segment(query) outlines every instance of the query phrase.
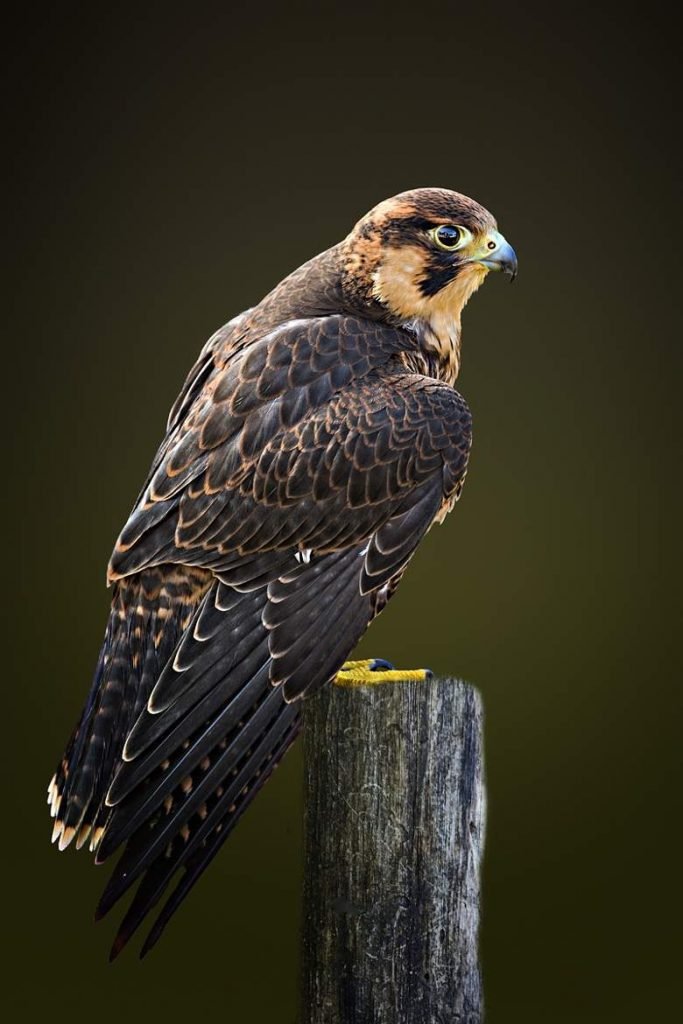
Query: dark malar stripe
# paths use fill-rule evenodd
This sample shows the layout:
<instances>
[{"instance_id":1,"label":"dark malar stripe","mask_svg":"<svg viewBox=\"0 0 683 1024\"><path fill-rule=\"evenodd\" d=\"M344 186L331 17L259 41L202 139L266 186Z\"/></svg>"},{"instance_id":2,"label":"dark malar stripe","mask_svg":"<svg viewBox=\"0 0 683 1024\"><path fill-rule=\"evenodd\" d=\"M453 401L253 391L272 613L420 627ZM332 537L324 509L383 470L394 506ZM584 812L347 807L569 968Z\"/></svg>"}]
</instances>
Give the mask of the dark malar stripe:
<instances>
[{"instance_id":1,"label":"dark malar stripe","mask_svg":"<svg viewBox=\"0 0 683 1024\"><path fill-rule=\"evenodd\" d=\"M435 295L456 278L460 268L460 264L455 264L449 260L449 264L445 265L440 262L433 261L429 267L426 276L419 283L419 287L422 295L426 297L431 297Z\"/></svg>"}]
</instances>

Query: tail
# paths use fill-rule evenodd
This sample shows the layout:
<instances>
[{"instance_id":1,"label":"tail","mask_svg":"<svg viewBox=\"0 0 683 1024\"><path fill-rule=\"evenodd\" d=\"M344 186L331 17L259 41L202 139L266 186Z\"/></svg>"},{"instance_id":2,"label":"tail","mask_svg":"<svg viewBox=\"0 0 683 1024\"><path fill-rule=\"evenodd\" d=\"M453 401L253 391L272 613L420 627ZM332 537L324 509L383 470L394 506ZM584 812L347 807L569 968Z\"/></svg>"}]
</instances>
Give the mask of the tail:
<instances>
[{"instance_id":1,"label":"tail","mask_svg":"<svg viewBox=\"0 0 683 1024\"><path fill-rule=\"evenodd\" d=\"M289 570L276 565L277 577L265 583L258 559L248 560L212 579L207 572L181 613L176 600L163 612L158 590L148 595L144 575L118 584L136 588L130 593L117 592L93 689L81 721L50 789L57 836L63 849L74 837L80 846L89 835L99 864L123 847L95 914L104 916L133 885L138 885L113 944L112 957L120 952L153 908L165 899L141 952L145 953L157 942L167 923L211 861L297 735L300 727L300 698L332 678L367 627L373 613L373 596L362 593L358 582L365 552L359 546L298 562L291 552ZM197 572L180 566L175 574Z\"/></svg>"},{"instance_id":2,"label":"tail","mask_svg":"<svg viewBox=\"0 0 683 1024\"><path fill-rule=\"evenodd\" d=\"M104 798L120 759L125 740L135 720L145 706L154 685L208 586L209 575L203 571L174 566L161 566L122 580L115 584L110 614L91 689L80 719L48 788L48 805L55 821L52 838L63 851L74 839L77 850L90 840L90 850L97 849L110 811Z\"/></svg>"},{"instance_id":3,"label":"tail","mask_svg":"<svg viewBox=\"0 0 683 1024\"><path fill-rule=\"evenodd\" d=\"M106 800L112 812L97 851L98 864L124 846L98 906L96 917L104 916L133 885L139 883L114 941L112 957L117 956L161 899L165 900L142 948L142 956L158 941L168 922L231 833L243 813L294 740L300 728L300 695L316 688L334 675L366 628L371 615L371 598L361 594L358 582L362 561L356 548L297 563L292 555L292 568L270 584L242 591L227 582L216 581L206 594L171 661L162 672L144 710L132 728Z\"/></svg>"}]
</instances>

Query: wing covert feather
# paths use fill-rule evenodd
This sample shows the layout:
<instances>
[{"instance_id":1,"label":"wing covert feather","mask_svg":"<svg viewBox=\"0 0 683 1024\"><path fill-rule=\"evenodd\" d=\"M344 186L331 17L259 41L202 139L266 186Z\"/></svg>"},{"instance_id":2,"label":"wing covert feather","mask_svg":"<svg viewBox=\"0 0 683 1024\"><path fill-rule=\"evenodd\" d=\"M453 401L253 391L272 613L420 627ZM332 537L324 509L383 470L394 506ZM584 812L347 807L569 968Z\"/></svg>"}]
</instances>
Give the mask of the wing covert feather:
<instances>
[{"instance_id":1,"label":"wing covert feather","mask_svg":"<svg viewBox=\"0 0 683 1024\"><path fill-rule=\"evenodd\" d=\"M116 578L162 562L179 562L221 572L242 555L298 548L331 550L366 540L399 509L407 494L435 475L441 478L444 501L464 474L470 443L470 414L462 398L447 384L406 371L396 359L409 337L402 331L345 315L290 322L238 352L207 379L182 422L175 423L174 436L121 535L112 557L110 576Z\"/></svg>"}]
</instances>

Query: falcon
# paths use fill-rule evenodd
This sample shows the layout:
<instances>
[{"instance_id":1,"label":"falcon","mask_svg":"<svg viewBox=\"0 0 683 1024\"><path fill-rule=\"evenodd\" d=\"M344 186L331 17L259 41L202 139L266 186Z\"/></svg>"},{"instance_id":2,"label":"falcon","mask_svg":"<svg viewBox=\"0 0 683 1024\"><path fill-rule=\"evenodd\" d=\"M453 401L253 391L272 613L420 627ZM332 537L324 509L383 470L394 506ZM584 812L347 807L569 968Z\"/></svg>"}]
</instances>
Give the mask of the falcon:
<instances>
[{"instance_id":1,"label":"falcon","mask_svg":"<svg viewBox=\"0 0 683 1024\"><path fill-rule=\"evenodd\" d=\"M460 366L461 312L491 270L516 275L517 258L487 209L450 189L421 188L386 199L364 216L345 239L292 272L255 306L231 320L207 341L169 414L166 433L107 567L113 602L86 706L47 791L58 849L88 844L100 863L123 849L98 905L99 918L137 884L111 953L117 955L150 911L165 899L141 950L146 954L299 732L301 700L328 683L352 684L427 677L426 671L400 672L381 660L346 661L368 626L391 598L417 546L434 523L441 523L461 494L471 442L471 412L454 386Z\"/></svg>"}]
</instances>

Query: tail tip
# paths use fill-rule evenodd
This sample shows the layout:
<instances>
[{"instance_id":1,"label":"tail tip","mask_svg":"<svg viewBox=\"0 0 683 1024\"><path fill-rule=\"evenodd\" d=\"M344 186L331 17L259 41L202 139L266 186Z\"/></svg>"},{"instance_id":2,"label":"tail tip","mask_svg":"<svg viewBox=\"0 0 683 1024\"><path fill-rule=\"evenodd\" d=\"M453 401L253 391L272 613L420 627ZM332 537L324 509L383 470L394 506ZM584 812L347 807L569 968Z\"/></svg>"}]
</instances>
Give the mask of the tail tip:
<instances>
[{"instance_id":1,"label":"tail tip","mask_svg":"<svg viewBox=\"0 0 683 1024\"><path fill-rule=\"evenodd\" d=\"M59 823L61 832L59 836L58 847L61 853L70 845L76 834L76 829L71 826L64 826L63 823Z\"/></svg>"}]
</instances>

